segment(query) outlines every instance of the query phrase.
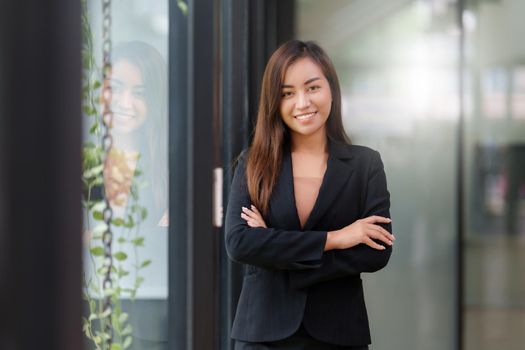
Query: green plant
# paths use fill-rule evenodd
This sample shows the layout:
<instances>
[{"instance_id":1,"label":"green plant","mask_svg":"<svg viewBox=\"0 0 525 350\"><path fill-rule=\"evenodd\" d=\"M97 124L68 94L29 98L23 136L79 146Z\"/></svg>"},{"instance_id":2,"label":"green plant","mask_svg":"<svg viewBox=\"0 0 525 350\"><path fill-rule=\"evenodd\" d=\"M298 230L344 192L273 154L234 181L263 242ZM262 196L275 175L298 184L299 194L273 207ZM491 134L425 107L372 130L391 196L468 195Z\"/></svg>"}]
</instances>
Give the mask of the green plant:
<instances>
[{"instance_id":1,"label":"green plant","mask_svg":"<svg viewBox=\"0 0 525 350\"><path fill-rule=\"evenodd\" d=\"M102 198L94 198L94 193L100 193L108 183L104 178L104 153L102 145L101 116L99 109L99 97L101 85L101 72L94 59L92 35L87 11L86 0L83 0L82 22L83 42L82 49L83 71L82 96L83 100L82 108L86 124L89 125L88 138L83 145L83 165L82 180L84 187L82 203L85 217L85 244L88 249L87 258L94 273L89 275L84 271L83 286L83 296L88 306L88 313L83 319L83 332L97 350L117 350L126 349L133 343L133 330L127 313L122 310L121 299L125 297L133 301L144 279L141 275L141 270L151 264L151 260L139 260L139 249L144 246L145 237L140 234L140 224L147 218L147 209L139 204L139 192L145 185L140 179L141 172L138 168L133 171L125 208L122 213L113 216L111 223L113 238L112 258L114 262L111 273L112 289L103 289L102 281L106 273L106 268L103 263L104 259L104 248L101 235L107 230L102 214L107 202ZM108 349L106 340L111 336L105 330L105 326L109 320L112 325L112 346ZM103 302L106 295L111 297L112 309L104 310ZM122 280L131 274L133 283L131 287L123 287ZM130 262L127 252L133 250L133 262Z\"/></svg>"}]
</instances>

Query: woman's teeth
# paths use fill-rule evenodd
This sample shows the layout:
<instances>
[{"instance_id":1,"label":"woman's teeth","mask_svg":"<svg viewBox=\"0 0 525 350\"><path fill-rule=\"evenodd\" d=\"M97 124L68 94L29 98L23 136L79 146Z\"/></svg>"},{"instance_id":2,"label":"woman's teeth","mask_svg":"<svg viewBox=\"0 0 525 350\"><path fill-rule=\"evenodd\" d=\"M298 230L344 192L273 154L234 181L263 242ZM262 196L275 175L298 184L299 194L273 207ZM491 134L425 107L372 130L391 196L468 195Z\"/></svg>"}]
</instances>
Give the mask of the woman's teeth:
<instances>
[{"instance_id":1,"label":"woman's teeth","mask_svg":"<svg viewBox=\"0 0 525 350\"><path fill-rule=\"evenodd\" d=\"M297 116L295 117L299 120L305 120L310 118L314 116L316 112L312 112L312 113L305 114Z\"/></svg>"}]
</instances>

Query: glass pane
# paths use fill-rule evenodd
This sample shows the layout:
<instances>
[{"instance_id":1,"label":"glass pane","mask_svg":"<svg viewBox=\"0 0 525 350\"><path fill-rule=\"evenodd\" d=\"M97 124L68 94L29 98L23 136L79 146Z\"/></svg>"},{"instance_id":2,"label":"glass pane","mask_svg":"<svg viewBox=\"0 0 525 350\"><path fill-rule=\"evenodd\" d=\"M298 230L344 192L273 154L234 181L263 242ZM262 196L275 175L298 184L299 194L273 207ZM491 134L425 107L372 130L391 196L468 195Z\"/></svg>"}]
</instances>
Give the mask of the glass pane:
<instances>
[{"instance_id":1,"label":"glass pane","mask_svg":"<svg viewBox=\"0 0 525 350\"><path fill-rule=\"evenodd\" d=\"M465 32L466 91L465 156L465 233L465 310L465 349L487 350L492 349L522 349L525 342L525 281L523 274L525 263L525 170L525 47L522 38L525 26L521 16L525 11L525 2L518 0L493 2L467 1L463 17Z\"/></svg>"},{"instance_id":2,"label":"glass pane","mask_svg":"<svg viewBox=\"0 0 525 350\"><path fill-rule=\"evenodd\" d=\"M86 315L98 316L103 309L100 303L103 276L102 235L104 227L100 217L104 206L101 195L105 192L113 211L112 232L114 306L113 311L114 341L123 345L132 340L130 349L166 349L168 336L167 322L168 270L168 161L167 153L168 107L167 95L168 63L168 0L113 0L111 9L112 69L111 79L113 123L111 131L114 143L103 173L101 148L102 142L100 91L102 56L102 14L101 1L86 0L87 21L84 26L85 42L93 45L84 46L84 171L85 193L84 204L85 226L84 243L85 279ZM87 322L86 343L93 349L92 337L102 330L99 318Z\"/></svg>"},{"instance_id":3,"label":"glass pane","mask_svg":"<svg viewBox=\"0 0 525 350\"><path fill-rule=\"evenodd\" d=\"M317 40L333 59L341 82L345 128L354 143L372 147L381 153L391 193L393 228L397 238L389 265L377 273L363 275L372 336L372 348L397 350L414 349L438 350L455 348L456 335L457 291L456 276L457 264L456 195L457 125L459 116L458 75L459 35L455 23L456 11L454 1L324 1L302 0L297 2L298 37L304 40Z\"/></svg>"}]
</instances>

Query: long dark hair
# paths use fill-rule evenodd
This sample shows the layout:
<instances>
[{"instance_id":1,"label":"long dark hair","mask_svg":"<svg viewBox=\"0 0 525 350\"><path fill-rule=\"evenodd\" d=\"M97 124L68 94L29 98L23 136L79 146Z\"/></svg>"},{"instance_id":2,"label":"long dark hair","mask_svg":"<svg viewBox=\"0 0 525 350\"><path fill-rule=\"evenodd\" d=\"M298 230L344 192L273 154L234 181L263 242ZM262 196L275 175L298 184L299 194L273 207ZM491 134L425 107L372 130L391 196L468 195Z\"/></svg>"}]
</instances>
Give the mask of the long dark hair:
<instances>
[{"instance_id":1,"label":"long dark hair","mask_svg":"<svg viewBox=\"0 0 525 350\"><path fill-rule=\"evenodd\" d=\"M283 147L289 136L289 129L282 120L279 110L281 99L281 91L286 71L290 65L302 58L310 58L319 66L329 83L333 100L330 113L326 123L327 137L332 140L344 143L351 143L343 128L341 112L341 95L339 81L332 62L322 48L314 42L308 41L291 40L283 44L273 53L268 62L264 72L256 124L253 140L249 149L246 172L248 190L253 204L266 216L271 194L276 182L281 167Z\"/></svg>"}]
</instances>

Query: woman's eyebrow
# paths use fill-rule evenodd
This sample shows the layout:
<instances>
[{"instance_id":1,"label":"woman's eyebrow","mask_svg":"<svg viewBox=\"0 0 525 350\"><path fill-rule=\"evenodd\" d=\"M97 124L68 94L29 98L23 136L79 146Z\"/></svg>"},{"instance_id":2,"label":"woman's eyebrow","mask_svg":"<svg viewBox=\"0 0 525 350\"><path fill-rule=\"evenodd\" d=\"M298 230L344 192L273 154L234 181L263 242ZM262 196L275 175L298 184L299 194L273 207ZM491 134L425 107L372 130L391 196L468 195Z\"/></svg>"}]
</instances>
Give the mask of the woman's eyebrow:
<instances>
[{"instance_id":1,"label":"woman's eyebrow","mask_svg":"<svg viewBox=\"0 0 525 350\"><path fill-rule=\"evenodd\" d=\"M320 79L319 77L315 77L310 79L309 79L306 81L305 81L304 85L307 85L312 82ZM293 86L291 85L284 85L283 83L282 88L293 88Z\"/></svg>"},{"instance_id":2,"label":"woman's eyebrow","mask_svg":"<svg viewBox=\"0 0 525 350\"><path fill-rule=\"evenodd\" d=\"M307 85L314 81L319 80L321 79L319 77L315 77L313 78L312 78L308 80L303 84L306 85Z\"/></svg>"}]
</instances>

